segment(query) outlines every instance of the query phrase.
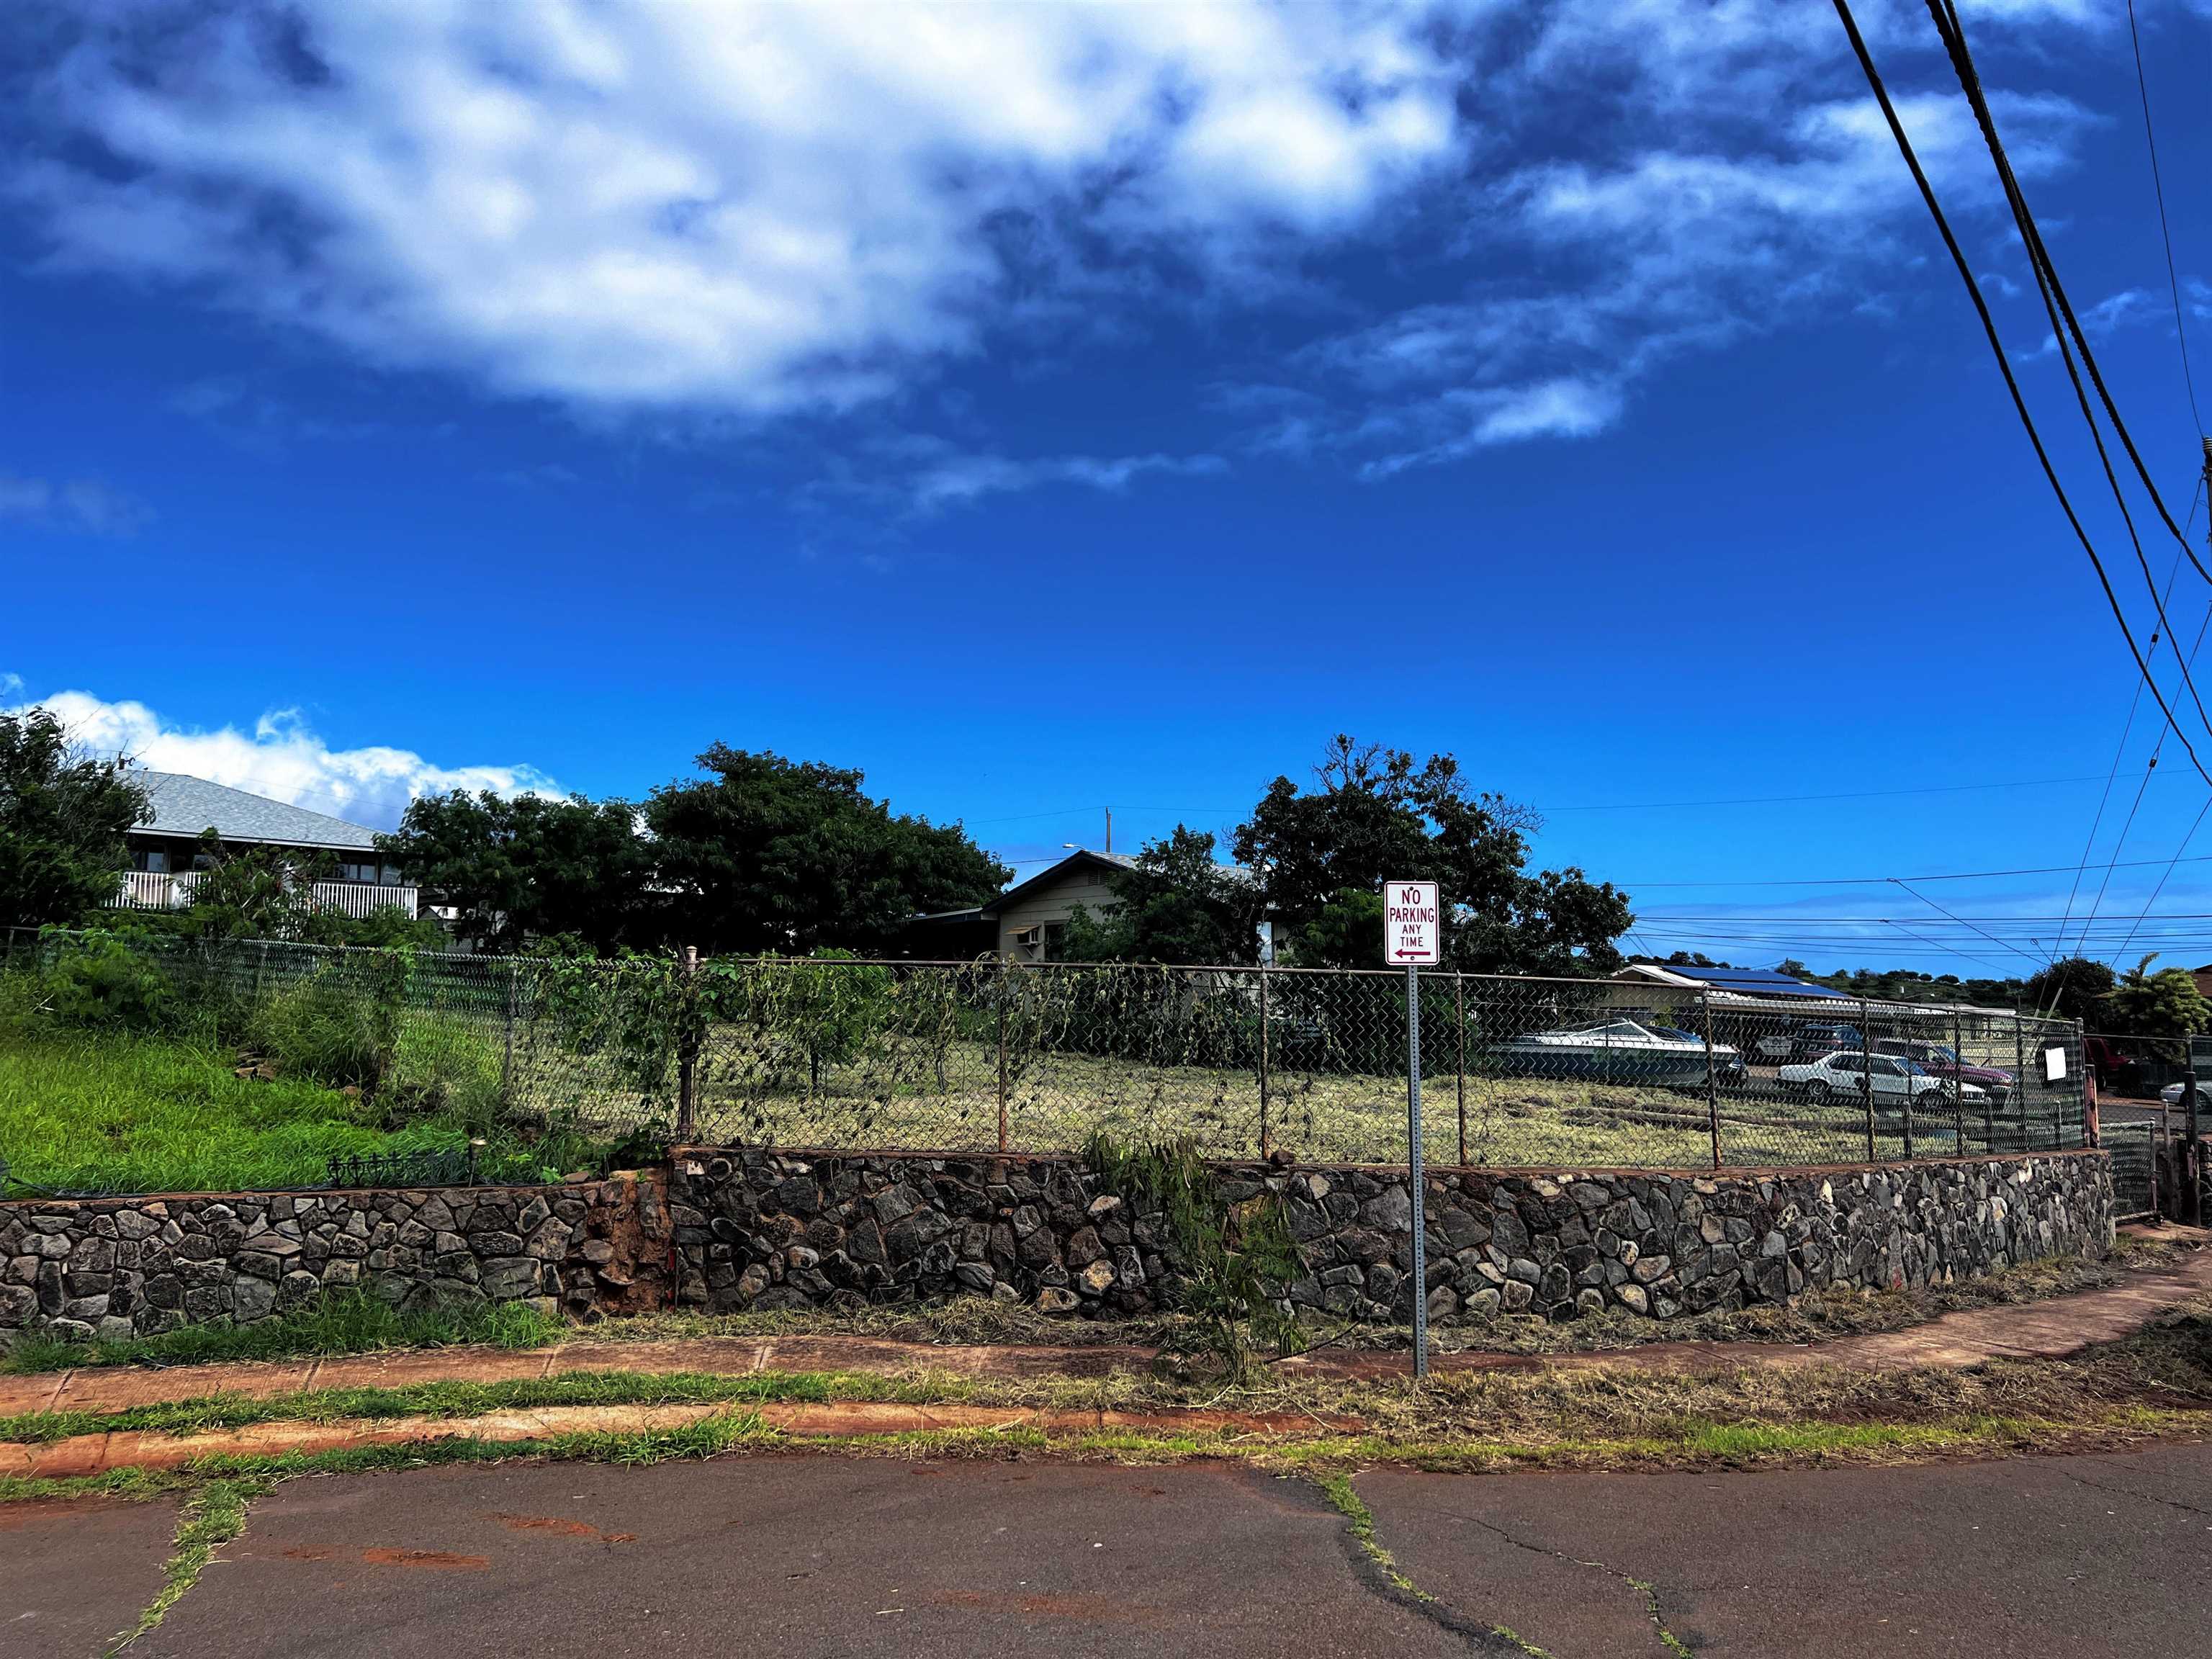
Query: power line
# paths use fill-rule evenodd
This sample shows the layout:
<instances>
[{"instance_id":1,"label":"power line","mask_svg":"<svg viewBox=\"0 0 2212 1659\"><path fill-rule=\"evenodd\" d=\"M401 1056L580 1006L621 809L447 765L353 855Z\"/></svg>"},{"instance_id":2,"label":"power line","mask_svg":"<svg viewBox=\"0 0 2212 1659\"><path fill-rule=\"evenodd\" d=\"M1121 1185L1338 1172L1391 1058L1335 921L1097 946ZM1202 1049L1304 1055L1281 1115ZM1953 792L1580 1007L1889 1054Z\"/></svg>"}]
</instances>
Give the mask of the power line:
<instances>
[{"instance_id":1,"label":"power line","mask_svg":"<svg viewBox=\"0 0 2212 1659\"><path fill-rule=\"evenodd\" d=\"M2209 582L2212 578L2170 517L2110 395L2000 137L1953 0L1926 0L1929 9L1988 148L2032 269L2056 344L2116 506L2121 516L2160 629L2170 638L2173 629L2076 365L2076 354L2098 390L2107 418L2124 444L2142 480L2179 546ZM2180 664L2181 681L2207 730L2212 732L2212 721L2185 660Z\"/></svg>"},{"instance_id":2,"label":"power line","mask_svg":"<svg viewBox=\"0 0 2212 1659\"><path fill-rule=\"evenodd\" d=\"M2142 689L2141 681L2136 684L2120 742L2116 748L2112 765L2066 903L2069 920L2082 875L2091 857L2106 806L2131 732ZM2192 665L2202 647L2208 624L2212 626L2212 601L2208 601L2205 617L2184 665ZM2142 801L2143 790L2140 786L2130 817L2114 846L2112 859L2116 862ZM2054 966L2063 951L2067 923L2063 921L2053 943L2051 960ZM2168 728L2162 728L2144 775L2146 782L2161 754L2164 739ZM2108 887L2113 862L2108 860L2097 902L2092 908L2092 917L2100 908L2105 891ZM2192 528L2197 503L2205 491L2202 482L2191 501L2187 526ZM2171 566L2166 588L2168 598L2178 574L2179 554ZM2154 655L2160 638L2154 634L2149 648Z\"/></svg>"},{"instance_id":3,"label":"power line","mask_svg":"<svg viewBox=\"0 0 2212 1659\"><path fill-rule=\"evenodd\" d=\"M1986 301L1909 138L1846 0L1833 0L1833 4L1887 123L1973 304L2014 404L2046 478L2082 549L2096 573L2108 605L2127 643L2136 668L2170 725L2176 725L2171 708L2152 677L2115 593L2103 562L2061 483L2026 403ZM2181 738L2200 777L2212 788L2212 772L2208 772L2185 732Z\"/></svg>"},{"instance_id":4,"label":"power line","mask_svg":"<svg viewBox=\"0 0 2212 1659\"><path fill-rule=\"evenodd\" d=\"M1826 793L1583 805L1564 806L1537 806L1531 809L1546 814L1834 801L2030 787L2042 787L2099 781L2097 774L2078 776Z\"/></svg>"},{"instance_id":5,"label":"power line","mask_svg":"<svg viewBox=\"0 0 2212 1659\"><path fill-rule=\"evenodd\" d=\"M1996 969L2002 975L2004 971L2002 966L1988 958L1973 953L1953 949L1905 927L1900 923L1885 919L1885 925L1935 948L1948 956L1960 956Z\"/></svg>"},{"instance_id":6,"label":"power line","mask_svg":"<svg viewBox=\"0 0 2212 1659\"><path fill-rule=\"evenodd\" d=\"M1927 4L2005 189L2047 301L2055 301L2106 413L2167 530L2202 577L2212 584L2212 576L2172 517L2111 394L2020 186L2001 140L1954 0L1927 0Z\"/></svg>"},{"instance_id":7,"label":"power line","mask_svg":"<svg viewBox=\"0 0 2212 1659\"><path fill-rule=\"evenodd\" d=\"M2200 434L2206 430L2197 404L2187 346L2184 313L2179 295L2178 279L2162 187L2134 0L2127 0L2127 13L2144 124L2148 152L2167 271L2181 363L2192 420Z\"/></svg>"},{"instance_id":8,"label":"power line","mask_svg":"<svg viewBox=\"0 0 2212 1659\"><path fill-rule=\"evenodd\" d=\"M2039 959L1972 923L1966 921L1936 902L1921 894L1902 879L1893 878L1893 884L1921 902L1942 915L1997 945L2041 965Z\"/></svg>"},{"instance_id":9,"label":"power line","mask_svg":"<svg viewBox=\"0 0 2212 1659\"><path fill-rule=\"evenodd\" d=\"M1628 890L1654 890L1684 888L1816 888L1886 884L1897 878L1886 876L1842 876L1817 878L1793 878L1638 881L1633 879L1616 880L1615 884ZM1996 878L2069 873L2075 866L2019 867L1958 872L1921 873L1905 878L1916 883ZM2162 859L2119 862L2117 868L2149 867L2165 862ZM2185 862L2212 862L2212 854L2179 860Z\"/></svg>"}]
</instances>

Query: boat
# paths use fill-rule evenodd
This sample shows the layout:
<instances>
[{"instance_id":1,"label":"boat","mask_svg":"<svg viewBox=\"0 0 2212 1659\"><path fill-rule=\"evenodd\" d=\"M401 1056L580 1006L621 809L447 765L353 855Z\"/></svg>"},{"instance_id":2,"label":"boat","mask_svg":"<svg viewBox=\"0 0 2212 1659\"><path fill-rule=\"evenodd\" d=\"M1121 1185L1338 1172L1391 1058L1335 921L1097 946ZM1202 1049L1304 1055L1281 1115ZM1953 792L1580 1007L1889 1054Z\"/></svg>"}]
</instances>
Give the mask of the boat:
<instances>
[{"instance_id":1,"label":"boat","mask_svg":"<svg viewBox=\"0 0 2212 1659\"><path fill-rule=\"evenodd\" d=\"M1489 1046L1484 1052L1504 1070L1516 1074L1547 1078L1588 1079L1666 1087L1704 1087L1709 1079L1731 1083L1743 1075L1743 1060L1735 1048L1721 1043L1708 1048L1705 1039L1691 1031L1615 1016L1576 1026L1532 1032Z\"/></svg>"}]
</instances>

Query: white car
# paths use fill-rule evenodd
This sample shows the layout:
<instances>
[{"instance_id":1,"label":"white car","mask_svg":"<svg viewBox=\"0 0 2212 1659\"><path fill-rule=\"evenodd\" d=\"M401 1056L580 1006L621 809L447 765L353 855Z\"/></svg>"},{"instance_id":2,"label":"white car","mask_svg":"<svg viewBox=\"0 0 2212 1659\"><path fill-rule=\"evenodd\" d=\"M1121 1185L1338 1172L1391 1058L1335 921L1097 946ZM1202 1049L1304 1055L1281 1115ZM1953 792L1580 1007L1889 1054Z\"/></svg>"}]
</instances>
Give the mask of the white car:
<instances>
[{"instance_id":1,"label":"white car","mask_svg":"<svg viewBox=\"0 0 2212 1659\"><path fill-rule=\"evenodd\" d=\"M2184 1109L2185 1083L2178 1081L2165 1086L2161 1091L2161 1099L2167 1107L2178 1109ZM2200 1080L2197 1090L2200 1115L2212 1109L2212 1083Z\"/></svg>"},{"instance_id":2,"label":"white car","mask_svg":"<svg viewBox=\"0 0 2212 1659\"><path fill-rule=\"evenodd\" d=\"M1836 1100L1863 1099L1869 1080L1874 1097L1888 1103L1910 1101L1927 1111L1954 1103L1980 1102L1986 1091L1969 1083L1954 1092L1954 1086L1908 1059L1876 1054L1869 1059L1856 1052L1836 1052L1808 1063L1784 1066L1776 1074L1784 1087L1801 1091L1815 1105Z\"/></svg>"}]
</instances>

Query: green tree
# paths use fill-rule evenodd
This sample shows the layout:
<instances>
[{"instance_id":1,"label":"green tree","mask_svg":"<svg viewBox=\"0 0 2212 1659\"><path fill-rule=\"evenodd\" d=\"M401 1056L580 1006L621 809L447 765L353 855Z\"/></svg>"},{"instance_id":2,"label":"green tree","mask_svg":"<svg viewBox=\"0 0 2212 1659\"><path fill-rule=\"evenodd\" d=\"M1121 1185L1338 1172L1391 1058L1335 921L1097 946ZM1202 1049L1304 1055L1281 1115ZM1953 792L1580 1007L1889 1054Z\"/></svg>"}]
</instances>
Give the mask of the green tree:
<instances>
[{"instance_id":1,"label":"green tree","mask_svg":"<svg viewBox=\"0 0 2212 1659\"><path fill-rule=\"evenodd\" d=\"M828 946L868 952L890 947L915 914L977 905L1000 890L1012 872L975 845L963 829L897 814L861 792L862 773L717 744L699 757L706 779L671 783L654 790L643 811L657 861L657 882L673 930L710 952L805 955Z\"/></svg>"},{"instance_id":2,"label":"green tree","mask_svg":"<svg viewBox=\"0 0 2212 1659\"><path fill-rule=\"evenodd\" d=\"M2116 1033L2145 1036L2180 1036L2205 1030L2212 1022L2212 1011L2188 972L2177 967L2150 973L2155 953L2146 956L2121 978L2103 1000L2099 1011L2106 1029Z\"/></svg>"},{"instance_id":3,"label":"green tree","mask_svg":"<svg viewBox=\"0 0 2212 1659\"><path fill-rule=\"evenodd\" d=\"M1340 734L1316 770L1314 787L1302 790L1286 777L1277 778L1231 840L1237 861L1253 872L1292 958L1299 963L1366 966L1377 961L1382 932L1378 903L1371 931L1358 920L1348 894L1377 894L1388 879L1425 878L1438 881L1449 909L1445 941L1446 962L1465 970L1570 975L1611 972L1623 960L1614 943L1634 921L1626 896L1607 883L1592 883L1577 868L1529 873L1526 836L1540 823L1534 812L1495 794L1472 793L1448 753L1419 763L1406 751L1359 744Z\"/></svg>"},{"instance_id":4,"label":"green tree","mask_svg":"<svg viewBox=\"0 0 2212 1659\"><path fill-rule=\"evenodd\" d=\"M1248 963L1256 959L1260 903L1255 890L1243 873L1216 861L1214 836L1179 824L1167 838L1147 844L1131 867L1110 878L1117 905L1097 917L1078 906L1060 941L1059 957L1069 961L1129 961L1197 965Z\"/></svg>"},{"instance_id":5,"label":"green tree","mask_svg":"<svg viewBox=\"0 0 2212 1659\"><path fill-rule=\"evenodd\" d=\"M33 708L21 714L0 714L0 926L74 925L116 896L125 861L125 835L147 805L143 791L108 764L71 752L58 720L45 708Z\"/></svg>"},{"instance_id":6,"label":"green tree","mask_svg":"<svg viewBox=\"0 0 2212 1659\"><path fill-rule=\"evenodd\" d=\"M458 915L453 931L481 949L512 952L542 937L571 936L600 954L654 944L662 921L648 902L653 851L639 834L637 810L625 801L526 796L514 799L459 792L411 801L398 832L377 837L379 853Z\"/></svg>"},{"instance_id":7,"label":"green tree","mask_svg":"<svg viewBox=\"0 0 2212 1659\"><path fill-rule=\"evenodd\" d=\"M318 927L311 884L331 874L332 861L328 855L263 844L231 853L210 827L201 835L190 902L174 921L177 931L206 938L304 940L318 943L339 943L335 928L327 923Z\"/></svg>"},{"instance_id":8,"label":"green tree","mask_svg":"<svg viewBox=\"0 0 2212 1659\"><path fill-rule=\"evenodd\" d=\"M2100 1005L2112 994L2118 982L2113 969L2105 963L2077 955L2062 958L2028 977L2021 988L2021 1003L2032 1012L2049 1011L2063 1018L2093 1020L2100 1016Z\"/></svg>"}]
</instances>

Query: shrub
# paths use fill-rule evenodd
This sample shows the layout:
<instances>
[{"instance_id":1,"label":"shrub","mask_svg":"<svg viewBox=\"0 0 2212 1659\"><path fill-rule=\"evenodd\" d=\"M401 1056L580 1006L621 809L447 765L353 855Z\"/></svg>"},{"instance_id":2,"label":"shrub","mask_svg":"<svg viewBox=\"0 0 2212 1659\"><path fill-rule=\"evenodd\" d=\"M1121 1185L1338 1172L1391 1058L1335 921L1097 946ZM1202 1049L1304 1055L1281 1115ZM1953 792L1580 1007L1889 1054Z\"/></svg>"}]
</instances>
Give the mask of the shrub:
<instances>
[{"instance_id":1,"label":"shrub","mask_svg":"<svg viewBox=\"0 0 2212 1659\"><path fill-rule=\"evenodd\" d=\"M62 955L45 975L46 1004L55 1024L88 1029L109 1029L127 1026L142 1030L159 1024L171 999L172 988L161 969L118 939L94 934Z\"/></svg>"},{"instance_id":2,"label":"shrub","mask_svg":"<svg viewBox=\"0 0 2212 1659\"><path fill-rule=\"evenodd\" d=\"M1285 1286L1304 1269L1279 1198L1267 1190L1233 1206L1224 1199L1213 1174L1188 1137L1152 1146L1132 1146L1095 1133L1085 1148L1084 1158L1104 1188L1139 1212L1162 1213L1176 1261L1175 1304L1188 1321L1163 1344L1162 1352L1211 1357L1232 1380L1246 1376L1255 1346L1263 1344L1285 1355L1304 1346L1303 1328L1281 1297Z\"/></svg>"},{"instance_id":3,"label":"shrub","mask_svg":"<svg viewBox=\"0 0 2212 1659\"><path fill-rule=\"evenodd\" d=\"M253 1014L249 1035L256 1045L286 1069L337 1086L356 1086L373 1094L391 1069L400 1034L406 975L405 961L396 957L336 958L320 964L303 978L270 995Z\"/></svg>"}]
</instances>

